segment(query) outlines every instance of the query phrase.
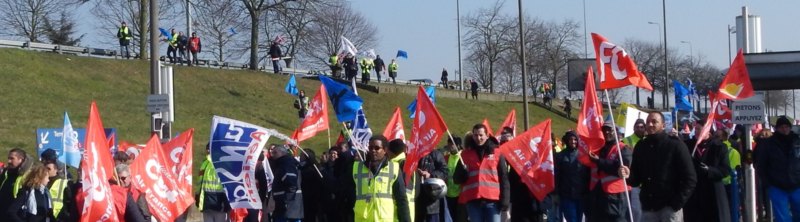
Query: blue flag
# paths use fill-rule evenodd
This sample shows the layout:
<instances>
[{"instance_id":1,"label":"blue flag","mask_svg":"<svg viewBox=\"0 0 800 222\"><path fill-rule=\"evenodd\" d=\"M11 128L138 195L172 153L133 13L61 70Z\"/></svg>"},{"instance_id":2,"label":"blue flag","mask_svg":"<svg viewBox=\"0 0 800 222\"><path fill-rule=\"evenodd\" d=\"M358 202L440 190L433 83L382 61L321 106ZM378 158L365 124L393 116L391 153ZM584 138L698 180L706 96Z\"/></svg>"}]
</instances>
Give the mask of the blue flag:
<instances>
[{"instance_id":1,"label":"blue flag","mask_svg":"<svg viewBox=\"0 0 800 222\"><path fill-rule=\"evenodd\" d=\"M347 85L339 83L323 75L319 75L320 80L325 87L330 99L332 107L334 108L337 118L341 122L351 121L356 118L357 112L362 106L363 102L363 99L354 93Z\"/></svg>"},{"instance_id":2,"label":"blue flag","mask_svg":"<svg viewBox=\"0 0 800 222\"><path fill-rule=\"evenodd\" d=\"M696 86L695 85L691 79L687 78L687 85L689 92L690 97L696 100L699 96L696 90Z\"/></svg>"},{"instance_id":3,"label":"blue flag","mask_svg":"<svg viewBox=\"0 0 800 222\"><path fill-rule=\"evenodd\" d=\"M356 118L353 121L353 125L352 132L354 137L352 142L359 145L353 146L360 150L365 151L368 146L370 138L372 137L372 130L369 128L366 117L364 113L363 108L357 110Z\"/></svg>"},{"instance_id":4,"label":"blue flag","mask_svg":"<svg viewBox=\"0 0 800 222\"><path fill-rule=\"evenodd\" d=\"M297 84L296 81L295 76L293 73L290 78L285 87L285 92L286 92L295 96L296 96L300 93L299 92L297 88Z\"/></svg>"},{"instance_id":5,"label":"blue flag","mask_svg":"<svg viewBox=\"0 0 800 222\"><path fill-rule=\"evenodd\" d=\"M80 142L78 138L78 134L73 128L67 112L64 112L64 125L62 133L62 147L61 151L58 156L58 161L66 164L72 167L78 168L82 157L80 150Z\"/></svg>"},{"instance_id":6,"label":"blue flag","mask_svg":"<svg viewBox=\"0 0 800 222\"><path fill-rule=\"evenodd\" d=\"M402 50L398 50L396 57L397 58L403 58L408 59L408 55L406 51Z\"/></svg>"},{"instance_id":7,"label":"blue flag","mask_svg":"<svg viewBox=\"0 0 800 222\"><path fill-rule=\"evenodd\" d=\"M676 80L673 80L673 84L675 93L675 107L674 107L676 110L693 111L693 107L691 103L688 101L689 92L690 91L686 88Z\"/></svg>"},{"instance_id":8,"label":"blue flag","mask_svg":"<svg viewBox=\"0 0 800 222\"><path fill-rule=\"evenodd\" d=\"M163 36L167 37L167 39L171 41L172 35L170 35L170 32L163 28L159 28L159 30Z\"/></svg>"},{"instance_id":9,"label":"blue flag","mask_svg":"<svg viewBox=\"0 0 800 222\"><path fill-rule=\"evenodd\" d=\"M415 98L407 107L407 111L408 109L410 113L410 118L412 118L412 120L415 116L417 101ZM430 97L432 102L435 104L435 87L433 86L428 86L430 87L426 88L426 94Z\"/></svg>"},{"instance_id":10,"label":"blue flag","mask_svg":"<svg viewBox=\"0 0 800 222\"><path fill-rule=\"evenodd\" d=\"M262 154L262 150L266 143L273 134L265 128L248 123L219 116L214 116L212 120L211 134L209 143L210 159L215 169L230 204L232 208L261 209L261 204L255 180L257 159Z\"/></svg>"}]
</instances>

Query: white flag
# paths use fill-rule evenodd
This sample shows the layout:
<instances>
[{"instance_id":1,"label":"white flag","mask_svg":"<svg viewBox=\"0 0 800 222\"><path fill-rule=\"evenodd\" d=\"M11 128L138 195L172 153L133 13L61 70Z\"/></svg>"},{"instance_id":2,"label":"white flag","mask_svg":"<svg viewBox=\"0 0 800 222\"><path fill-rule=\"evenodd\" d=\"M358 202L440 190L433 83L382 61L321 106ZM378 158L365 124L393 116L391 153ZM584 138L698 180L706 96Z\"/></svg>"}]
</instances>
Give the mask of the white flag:
<instances>
[{"instance_id":1,"label":"white flag","mask_svg":"<svg viewBox=\"0 0 800 222\"><path fill-rule=\"evenodd\" d=\"M357 55L358 51L351 41L346 38L343 36L341 36L341 43L342 47L339 51L341 55L341 52L347 52L354 56Z\"/></svg>"}]
</instances>

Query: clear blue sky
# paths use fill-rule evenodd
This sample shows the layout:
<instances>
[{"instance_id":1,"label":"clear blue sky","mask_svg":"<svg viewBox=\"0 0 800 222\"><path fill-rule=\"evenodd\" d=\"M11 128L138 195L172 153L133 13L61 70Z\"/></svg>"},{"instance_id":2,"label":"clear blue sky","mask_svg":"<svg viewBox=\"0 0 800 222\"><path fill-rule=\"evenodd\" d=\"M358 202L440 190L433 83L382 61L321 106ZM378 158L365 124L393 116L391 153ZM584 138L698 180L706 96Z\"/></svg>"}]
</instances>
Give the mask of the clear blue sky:
<instances>
[{"instance_id":1,"label":"clear blue sky","mask_svg":"<svg viewBox=\"0 0 800 222\"><path fill-rule=\"evenodd\" d=\"M399 1L377 0L351 0L352 6L378 27L380 41L376 51L384 57L393 57L398 49L407 50L410 59L400 61L400 75L403 79L412 78L429 78L437 81L442 68L447 68L451 73L458 68L457 45L456 0L407 0ZM795 11L800 8L800 1L792 0L752 1L732 0L667 0L667 43L670 48L678 48L684 55L689 55L689 46L679 42L688 41L692 43L694 56L702 55L715 66L726 69L728 65L726 25L735 25L735 16L741 15L741 6L748 5L751 14L762 16L762 45L764 50L781 51L800 50L800 29L793 28L800 19L800 14ZM659 42L658 29L647 21L662 23L662 2L655 0L602 0L586 0L587 31L600 33L613 42L621 43L628 38ZM524 13L542 20L559 21L570 19L583 23L583 0L539 1L523 0ZM481 8L492 7L494 0L460 0L462 17ZM517 0L506 0L504 6L505 14L517 15ZM593 49L589 40L590 58ZM462 57L467 52L462 47ZM578 52L583 53L582 44ZM735 35L732 43L735 48Z\"/></svg>"},{"instance_id":2,"label":"clear blue sky","mask_svg":"<svg viewBox=\"0 0 800 222\"><path fill-rule=\"evenodd\" d=\"M378 27L379 43L375 50L385 58L393 58L398 49L407 50L410 59L400 61L400 79L427 78L437 80L442 68L447 68L451 75L458 69L456 7L456 0L350 0L352 6ZM751 14L762 16L762 45L765 50L780 51L800 50L800 29L795 28L800 16L795 10L800 9L800 1L791 0L750 1L738 0L668 0L667 5L667 43L670 48L676 48L684 55L689 55L689 46L679 42L688 40L692 43L694 56L703 56L714 65L725 69L728 64L726 27L735 24L735 16L740 15L742 6L749 6ZM659 38L657 26L648 24L648 21L662 23L661 1L653 0L586 0L586 11L588 32L596 32L606 36L611 42L621 43L628 38L657 42ZM532 17L548 21L562 21L569 18L583 24L583 0L538 1L523 0L524 12ZM88 21L95 19L84 6L75 17L81 22L80 32L89 33L82 44L93 46L100 45L94 24ZM461 0L461 16L465 16L481 8L492 7L494 0ZM517 0L505 0L504 11L509 15L517 15ZM576 51L583 53L582 44ZM589 45L590 58L593 50ZM466 50L462 50L462 55L466 55ZM467 32L462 28L462 35Z\"/></svg>"}]
</instances>

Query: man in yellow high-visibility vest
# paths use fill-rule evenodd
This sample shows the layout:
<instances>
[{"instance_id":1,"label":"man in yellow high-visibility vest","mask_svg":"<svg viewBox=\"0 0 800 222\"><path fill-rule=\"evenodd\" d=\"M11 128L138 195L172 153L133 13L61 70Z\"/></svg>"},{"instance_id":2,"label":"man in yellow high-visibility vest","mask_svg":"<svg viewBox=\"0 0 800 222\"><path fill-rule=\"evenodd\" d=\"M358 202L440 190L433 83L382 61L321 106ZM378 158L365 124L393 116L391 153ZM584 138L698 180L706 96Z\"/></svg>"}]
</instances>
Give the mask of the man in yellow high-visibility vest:
<instances>
[{"instance_id":1,"label":"man in yellow high-visibility vest","mask_svg":"<svg viewBox=\"0 0 800 222\"><path fill-rule=\"evenodd\" d=\"M120 52L121 56L123 56L129 59L130 58L130 54L129 49L128 47L133 36L132 35L131 31L128 27L126 23L127 22L122 21L121 26L118 30L117 34L117 38L119 39L120 48Z\"/></svg>"}]
</instances>

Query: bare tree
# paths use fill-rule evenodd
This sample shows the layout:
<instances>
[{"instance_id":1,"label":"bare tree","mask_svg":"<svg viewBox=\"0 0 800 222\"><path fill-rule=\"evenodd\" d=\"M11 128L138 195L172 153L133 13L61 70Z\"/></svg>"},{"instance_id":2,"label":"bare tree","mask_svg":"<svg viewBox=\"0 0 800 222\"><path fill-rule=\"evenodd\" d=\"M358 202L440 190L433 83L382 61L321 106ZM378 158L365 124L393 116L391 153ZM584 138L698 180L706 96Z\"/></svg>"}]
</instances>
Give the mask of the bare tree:
<instances>
[{"instance_id":1,"label":"bare tree","mask_svg":"<svg viewBox=\"0 0 800 222\"><path fill-rule=\"evenodd\" d=\"M312 22L306 27L307 37L304 41L301 49L310 61L309 62L321 67L327 67L327 60L332 53L337 53L341 46L341 36L348 38L354 44L356 48L363 49L371 48L375 46L377 41L377 27L371 23L360 13L352 9L348 2L341 0L333 0L323 9L316 11L313 15Z\"/></svg>"},{"instance_id":2,"label":"bare tree","mask_svg":"<svg viewBox=\"0 0 800 222\"><path fill-rule=\"evenodd\" d=\"M566 82L566 75L567 60L571 58L578 58L577 54L574 50L579 44L582 37L578 32L580 25L577 21L571 20L567 20L560 23L551 22L544 24L544 31L541 46L544 51L544 63L545 69L553 78L549 80L553 85L553 96L557 98L559 89L558 82ZM566 83L562 88L566 89Z\"/></svg>"},{"instance_id":3,"label":"bare tree","mask_svg":"<svg viewBox=\"0 0 800 222\"><path fill-rule=\"evenodd\" d=\"M147 59L148 55L147 51L149 35L149 25L150 17L148 9L149 9L150 0L97 0L91 12L99 21L96 25L97 34L105 38L100 38L100 42L108 45L117 46L118 42L116 35L121 22L127 23L133 37L133 41L138 47L131 47L134 53L138 53L141 59ZM176 23L175 19L180 11L175 5L178 5L172 0L158 0L159 13L158 18L161 27L170 27Z\"/></svg>"},{"instance_id":4,"label":"bare tree","mask_svg":"<svg viewBox=\"0 0 800 222\"><path fill-rule=\"evenodd\" d=\"M266 19L275 26L270 26L271 29L266 32L268 36L272 33L283 36L284 41L281 45L286 49L282 50L290 58L286 59L286 67L292 67L296 57L298 57L301 48L309 34L308 29L309 25L314 22L316 18L314 14L326 9L326 7L336 3L329 0L306 0L302 1L290 2L279 6L272 10L273 13L264 13L272 15Z\"/></svg>"},{"instance_id":5,"label":"bare tree","mask_svg":"<svg viewBox=\"0 0 800 222\"><path fill-rule=\"evenodd\" d=\"M46 33L45 26L45 20L52 19L61 12L73 8L77 4L81 2L80 0L0 0L0 21L5 27L5 29L12 30L13 34L17 36L22 37L29 41L39 42Z\"/></svg>"},{"instance_id":6,"label":"bare tree","mask_svg":"<svg viewBox=\"0 0 800 222\"><path fill-rule=\"evenodd\" d=\"M236 46L245 43L241 35L236 32L241 30L248 25L241 22L246 16L244 12L235 4L237 0L200 0L195 7L194 21L196 22L199 35L203 37L207 53L213 55L216 60L224 62L230 59L231 55L240 54L245 52L246 47L242 47L238 50L232 49Z\"/></svg>"},{"instance_id":7,"label":"bare tree","mask_svg":"<svg viewBox=\"0 0 800 222\"><path fill-rule=\"evenodd\" d=\"M262 17L262 13L270 9L274 8L292 0L240 0L243 4L245 8L250 19L250 49L249 68L253 70L258 69L258 64L259 60L258 56L259 36L259 22Z\"/></svg>"},{"instance_id":8,"label":"bare tree","mask_svg":"<svg viewBox=\"0 0 800 222\"><path fill-rule=\"evenodd\" d=\"M45 33L50 42L54 44L73 46L78 45L85 34L82 34L77 38L73 36L76 31L76 24L74 20L65 12L61 12L59 18L55 21L49 18L45 18L45 23L44 25Z\"/></svg>"},{"instance_id":9,"label":"bare tree","mask_svg":"<svg viewBox=\"0 0 800 222\"><path fill-rule=\"evenodd\" d=\"M480 9L477 13L469 15L465 18L465 28L467 29L465 41L466 46L472 54L482 54L488 64L488 87L490 92L494 93L494 75L496 63L500 60L503 53L510 48L508 40L516 27L515 23L508 17L501 14L503 2L498 0L491 8Z\"/></svg>"}]
</instances>

